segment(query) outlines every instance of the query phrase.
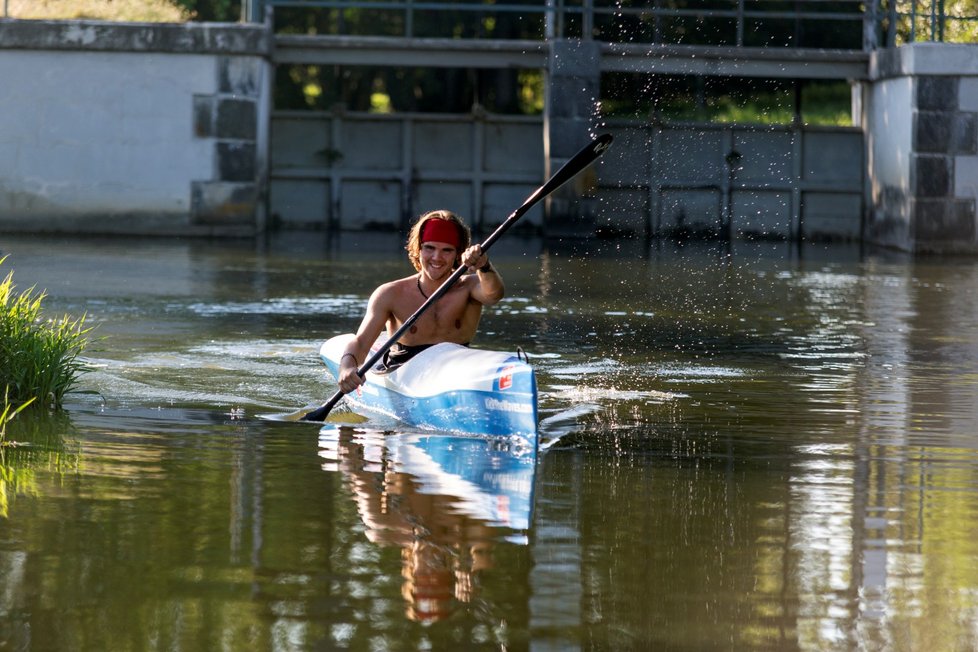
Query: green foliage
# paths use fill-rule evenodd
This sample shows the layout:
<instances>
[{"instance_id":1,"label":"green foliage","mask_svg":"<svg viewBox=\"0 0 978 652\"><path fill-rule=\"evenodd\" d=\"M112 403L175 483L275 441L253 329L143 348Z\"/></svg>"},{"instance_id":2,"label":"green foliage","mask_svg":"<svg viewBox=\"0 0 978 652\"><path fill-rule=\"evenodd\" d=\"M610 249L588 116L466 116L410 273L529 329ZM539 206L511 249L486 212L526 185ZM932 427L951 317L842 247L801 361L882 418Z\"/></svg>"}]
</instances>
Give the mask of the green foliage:
<instances>
[{"instance_id":1,"label":"green foliage","mask_svg":"<svg viewBox=\"0 0 978 652\"><path fill-rule=\"evenodd\" d=\"M189 14L192 20L206 22L236 22L241 16L241 0L172 0L173 4L179 7Z\"/></svg>"},{"instance_id":2,"label":"green foliage","mask_svg":"<svg viewBox=\"0 0 978 652\"><path fill-rule=\"evenodd\" d=\"M804 125L851 126L851 92L848 82L842 81L739 79L694 76L656 77L628 74L610 74L603 79L602 96L602 114L606 117L644 118L651 115L666 121L686 121L777 125L791 125L798 115Z\"/></svg>"},{"instance_id":3,"label":"green foliage","mask_svg":"<svg viewBox=\"0 0 978 652\"><path fill-rule=\"evenodd\" d=\"M620 0L618 6L627 11L595 13L594 37L601 41L711 46L745 46L750 47L862 49L862 7L851 1L816 0L748 2L744 7L747 11L740 26L731 11L737 3L707 0L674 0L649 7L651 3Z\"/></svg>"},{"instance_id":4,"label":"green foliage","mask_svg":"<svg viewBox=\"0 0 978 652\"><path fill-rule=\"evenodd\" d=\"M427 69L361 66L320 66L302 65L281 65L275 75L275 108L291 110L329 110L339 105L349 111L381 112L467 113L475 107L502 114L538 113L542 103L542 75L537 71L511 69L499 70L448 68Z\"/></svg>"},{"instance_id":5,"label":"green foliage","mask_svg":"<svg viewBox=\"0 0 978 652\"><path fill-rule=\"evenodd\" d=\"M186 13L177 8L171 0L4 0L4 7L9 18L26 19L57 20L66 19L70 20L83 19L117 21L154 22L184 22L187 18Z\"/></svg>"},{"instance_id":6,"label":"green foliage","mask_svg":"<svg viewBox=\"0 0 978 652\"><path fill-rule=\"evenodd\" d=\"M732 3L722 0L670 0L654 3L625 0L599 0L593 3L593 21L585 20L581 7L572 3L556 16L550 15L562 37L620 43L793 49L797 48L862 50L865 26L862 14L869 5L845 0L774 0L748 3L739 23ZM539 114L544 92L530 71L445 68L418 70L368 66L300 66L283 66L276 75L275 108L329 110L340 105L350 111L466 113L474 107L501 114ZM508 0L502 3L481 3L482 11L462 11L456 7L480 5L476 2L448 3L436 10L401 3L352 2L328 7L311 3L280 5L274 10L274 31L282 34L428 38L524 40L543 40L547 13L539 0ZM799 115L805 124L850 125L848 99L830 106L820 103L793 108L793 97L757 89L758 97L743 99L733 94L700 103L678 93L674 98L663 96L651 110L637 112L671 119L772 124L793 123ZM928 39L967 42L978 40L978 0L928 0L923 3L885 1L879 8L878 37L885 42L892 18L897 43ZM601 96L606 117L634 113L628 105L637 94ZM228 6L232 0L172 0L203 17L205 6ZM750 86L753 80L732 78L722 83ZM682 91L669 83L648 82L672 91ZM515 5L526 5L526 11L512 11Z\"/></svg>"},{"instance_id":7,"label":"green foliage","mask_svg":"<svg viewBox=\"0 0 978 652\"><path fill-rule=\"evenodd\" d=\"M893 39L893 45L900 45L914 42L929 41L960 43L975 43L978 39L978 3L974 0L934 0L916 5L908 0L898 0L896 4L896 21L891 21L892 15L887 11L883 12L877 35L881 43L888 43Z\"/></svg>"},{"instance_id":8,"label":"green foliage","mask_svg":"<svg viewBox=\"0 0 978 652\"><path fill-rule=\"evenodd\" d=\"M66 315L58 319L41 319L41 304L46 294L29 289L19 294L14 292L12 270L0 284L0 384L6 388L4 414L8 414L10 403L23 403L33 401L56 408L62 405L64 395L75 386L80 375L88 370L88 366L79 358L88 341L87 336L91 329L85 326L85 317L74 319Z\"/></svg>"},{"instance_id":9,"label":"green foliage","mask_svg":"<svg viewBox=\"0 0 978 652\"><path fill-rule=\"evenodd\" d=\"M275 77L274 104L277 109L297 109L328 110L340 105L350 111L393 112L467 113L475 107L499 114L539 113L538 105L542 106L542 85L532 72L512 69L418 68L362 66L283 65L277 71ZM508 4L527 4L536 8L526 14L493 10L487 4L487 13L455 10L449 7L442 10L415 10L409 28L404 9L360 7L332 8L292 6L277 7L274 16L276 33L314 35L399 36L478 39L542 39L544 13L530 0L509 0Z\"/></svg>"}]
</instances>

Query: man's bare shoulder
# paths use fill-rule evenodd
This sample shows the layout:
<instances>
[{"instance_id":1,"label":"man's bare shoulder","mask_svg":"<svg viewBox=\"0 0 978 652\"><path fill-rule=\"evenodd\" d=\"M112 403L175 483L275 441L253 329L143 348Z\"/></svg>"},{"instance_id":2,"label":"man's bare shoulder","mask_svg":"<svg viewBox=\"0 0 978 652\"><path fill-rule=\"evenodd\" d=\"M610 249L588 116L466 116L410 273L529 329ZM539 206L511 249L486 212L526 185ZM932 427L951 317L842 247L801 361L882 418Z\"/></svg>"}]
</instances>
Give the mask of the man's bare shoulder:
<instances>
[{"instance_id":1,"label":"man's bare shoulder","mask_svg":"<svg viewBox=\"0 0 978 652\"><path fill-rule=\"evenodd\" d=\"M417 276L414 275L387 282L382 284L375 289L373 295L375 299L384 299L396 296L410 289L413 289L417 280Z\"/></svg>"}]
</instances>

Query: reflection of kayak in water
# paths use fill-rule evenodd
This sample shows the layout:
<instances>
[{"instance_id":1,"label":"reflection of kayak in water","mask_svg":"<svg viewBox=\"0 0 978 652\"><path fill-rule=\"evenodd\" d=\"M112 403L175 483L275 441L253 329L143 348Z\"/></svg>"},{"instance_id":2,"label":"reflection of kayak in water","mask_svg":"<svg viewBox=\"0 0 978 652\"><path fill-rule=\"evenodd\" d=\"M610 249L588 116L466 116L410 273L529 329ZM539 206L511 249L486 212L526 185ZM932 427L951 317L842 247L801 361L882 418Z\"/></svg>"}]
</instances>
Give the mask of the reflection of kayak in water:
<instances>
[{"instance_id":1,"label":"reflection of kayak in water","mask_svg":"<svg viewBox=\"0 0 978 652\"><path fill-rule=\"evenodd\" d=\"M453 514L475 520L487 526L507 528L525 533L530 527L536 456L536 450L528 447L521 438L485 437L450 435L388 434L374 438L359 439L362 449L362 469L392 471L410 475L414 493L443 497L442 505ZM320 432L320 457L340 462L340 427L326 426Z\"/></svg>"},{"instance_id":2,"label":"reflection of kayak in water","mask_svg":"<svg viewBox=\"0 0 978 652\"><path fill-rule=\"evenodd\" d=\"M495 548L500 545L526 545L530 526L536 453L519 438L387 433L375 430L359 430L331 424L320 429L319 452L325 471L340 472L351 492L356 508L365 528L364 535L372 544L400 547L401 553L400 574L406 615L412 620L428 623L444 619L459 609L467 609L476 620L491 610L481 590L481 576L493 573Z\"/></svg>"},{"instance_id":3,"label":"reflection of kayak in water","mask_svg":"<svg viewBox=\"0 0 978 652\"><path fill-rule=\"evenodd\" d=\"M411 426L445 432L519 436L535 448L537 436L537 392L535 376L531 366L514 354L470 348L455 344L441 343L424 350L402 365L386 372L381 364L367 372L365 385L346 397L355 407L384 414ZM322 345L320 355L334 377L338 376L340 357L352 334L333 337Z\"/></svg>"},{"instance_id":4,"label":"reflection of kayak in water","mask_svg":"<svg viewBox=\"0 0 978 652\"><path fill-rule=\"evenodd\" d=\"M394 461L417 478L422 492L453 496L457 498L456 509L491 525L498 525L520 530L529 529L535 459L535 452L514 450L513 442L483 438L432 435L402 439L392 450Z\"/></svg>"}]
</instances>

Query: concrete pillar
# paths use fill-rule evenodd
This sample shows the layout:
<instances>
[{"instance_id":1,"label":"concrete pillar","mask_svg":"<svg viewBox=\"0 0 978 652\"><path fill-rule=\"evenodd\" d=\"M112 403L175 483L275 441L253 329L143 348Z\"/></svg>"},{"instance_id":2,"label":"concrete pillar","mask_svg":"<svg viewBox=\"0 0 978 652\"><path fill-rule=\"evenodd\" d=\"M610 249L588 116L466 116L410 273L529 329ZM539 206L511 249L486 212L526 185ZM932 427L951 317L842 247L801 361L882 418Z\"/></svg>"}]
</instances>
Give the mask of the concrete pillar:
<instances>
[{"instance_id":1,"label":"concrete pillar","mask_svg":"<svg viewBox=\"0 0 978 652\"><path fill-rule=\"evenodd\" d=\"M264 197L267 183L268 115L267 107L270 93L270 72L267 62L257 58L220 57L218 61L216 93L194 95L194 137L213 143L214 174L206 180L194 180L191 184L191 224L218 227L248 226L261 233L265 227Z\"/></svg>"},{"instance_id":2,"label":"concrete pillar","mask_svg":"<svg viewBox=\"0 0 978 652\"><path fill-rule=\"evenodd\" d=\"M546 173L548 177L590 141L597 118L597 103L600 96L600 42L575 39L557 39L552 41L548 63L544 115ZM572 235L589 236L594 232L594 196L596 188L596 174L593 166L553 194L547 202L543 229L548 236Z\"/></svg>"},{"instance_id":3,"label":"concrete pillar","mask_svg":"<svg viewBox=\"0 0 978 652\"><path fill-rule=\"evenodd\" d=\"M871 82L867 84L863 112L863 124L866 129L870 186L865 237L868 242L919 253L978 253L978 220L975 215L978 198L978 46L931 43L919 43L874 53L871 65Z\"/></svg>"}]
</instances>

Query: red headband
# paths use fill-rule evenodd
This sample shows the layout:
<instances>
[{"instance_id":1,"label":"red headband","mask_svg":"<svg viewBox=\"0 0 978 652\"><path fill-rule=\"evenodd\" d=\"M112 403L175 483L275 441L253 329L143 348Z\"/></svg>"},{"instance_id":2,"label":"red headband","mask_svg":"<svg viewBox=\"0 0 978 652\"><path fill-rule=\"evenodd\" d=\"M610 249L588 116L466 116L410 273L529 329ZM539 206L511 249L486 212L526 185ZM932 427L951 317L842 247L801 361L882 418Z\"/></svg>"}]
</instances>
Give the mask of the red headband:
<instances>
[{"instance_id":1,"label":"red headband","mask_svg":"<svg viewBox=\"0 0 978 652\"><path fill-rule=\"evenodd\" d=\"M458 250L460 241L459 231L457 225L452 221L436 218L429 218L422 226L420 237L420 242L423 243L432 241L450 244Z\"/></svg>"}]
</instances>

